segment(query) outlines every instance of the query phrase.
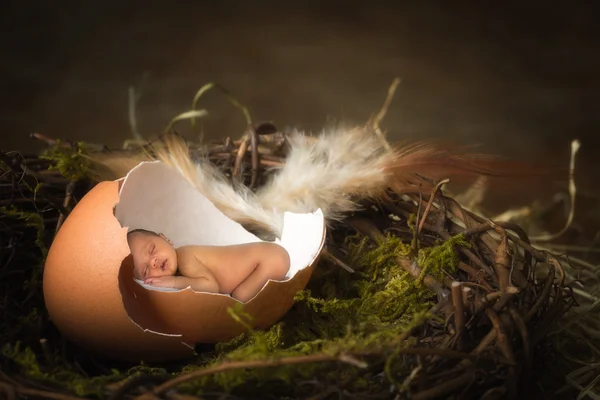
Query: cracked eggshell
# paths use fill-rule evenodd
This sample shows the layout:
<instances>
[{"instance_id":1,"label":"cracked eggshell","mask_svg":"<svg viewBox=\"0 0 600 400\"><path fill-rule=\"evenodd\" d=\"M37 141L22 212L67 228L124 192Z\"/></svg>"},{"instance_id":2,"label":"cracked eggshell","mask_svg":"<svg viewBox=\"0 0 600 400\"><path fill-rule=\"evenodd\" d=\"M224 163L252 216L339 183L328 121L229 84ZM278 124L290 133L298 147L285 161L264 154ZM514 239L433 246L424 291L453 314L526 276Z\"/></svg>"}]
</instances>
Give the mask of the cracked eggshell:
<instances>
[{"instance_id":1,"label":"cracked eggshell","mask_svg":"<svg viewBox=\"0 0 600 400\"><path fill-rule=\"evenodd\" d=\"M192 244L227 245L261 240L223 214L179 173L159 162L144 162L137 166L123 180L99 183L80 201L67 218L52 243L44 268L44 298L52 321L65 336L76 344L99 356L124 361L169 361L193 355L193 346L197 343L212 343L229 340L244 332L245 328L229 315L228 308L241 303L227 295L197 292L189 288L181 290L149 287L134 278L132 261L126 238L127 231L140 228L164 233L177 246ZM321 210L307 214L283 213L283 235L278 241L290 254L291 266L285 281L269 281L255 297L243 305L243 311L252 315L254 328L266 328L275 323L292 307L294 294L306 286L323 246L325 235L325 222Z\"/></svg>"}]
</instances>

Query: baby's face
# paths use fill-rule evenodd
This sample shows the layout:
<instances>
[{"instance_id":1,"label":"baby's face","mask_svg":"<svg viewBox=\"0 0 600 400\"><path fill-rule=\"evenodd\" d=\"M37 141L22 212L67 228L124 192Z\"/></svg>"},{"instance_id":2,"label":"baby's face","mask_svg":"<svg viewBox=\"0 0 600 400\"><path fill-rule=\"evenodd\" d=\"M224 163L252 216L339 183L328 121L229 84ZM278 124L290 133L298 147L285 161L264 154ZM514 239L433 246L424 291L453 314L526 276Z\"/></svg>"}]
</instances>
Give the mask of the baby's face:
<instances>
[{"instance_id":1,"label":"baby's face","mask_svg":"<svg viewBox=\"0 0 600 400\"><path fill-rule=\"evenodd\" d=\"M175 274L177 270L177 255L175 250L171 244L161 236L156 235L145 232L133 232L128 235L128 241L134 264L134 274L137 279L144 280L148 278Z\"/></svg>"}]
</instances>

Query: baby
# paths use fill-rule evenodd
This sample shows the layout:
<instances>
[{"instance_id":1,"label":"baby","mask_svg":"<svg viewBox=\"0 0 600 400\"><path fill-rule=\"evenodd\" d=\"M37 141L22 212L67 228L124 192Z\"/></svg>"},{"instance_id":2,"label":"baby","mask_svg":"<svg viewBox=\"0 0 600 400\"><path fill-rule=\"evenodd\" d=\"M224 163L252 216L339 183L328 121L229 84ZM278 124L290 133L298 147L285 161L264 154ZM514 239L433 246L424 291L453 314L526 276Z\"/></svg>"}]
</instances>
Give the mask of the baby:
<instances>
[{"instance_id":1,"label":"baby","mask_svg":"<svg viewBox=\"0 0 600 400\"><path fill-rule=\"evenodd\" d=\"M127 238L134 263L134 274L136 278L151 286L183 289L189 286L195 291L228 294L242 302L249 301L260 291L269 279L282 281L290 268L290 260L288 252L281 246L275 243L263 242L224 246L214 246L192 245L175 248L164 235L139 229L128 233Z\"/></svg>"}]
</instances>

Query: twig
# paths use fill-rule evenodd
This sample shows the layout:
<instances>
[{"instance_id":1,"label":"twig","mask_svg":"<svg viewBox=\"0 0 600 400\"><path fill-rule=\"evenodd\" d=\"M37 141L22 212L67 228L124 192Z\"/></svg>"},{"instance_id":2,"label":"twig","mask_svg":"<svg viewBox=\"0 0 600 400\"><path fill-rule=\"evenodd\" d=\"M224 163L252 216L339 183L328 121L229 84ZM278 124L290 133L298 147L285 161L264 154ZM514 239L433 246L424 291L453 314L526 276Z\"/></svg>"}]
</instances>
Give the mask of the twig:
<instances>
[{"instance_id":1,"label":"twig","mask_svg":"<svg viewBox=\"0 0 600 400\"><path fill-rule=\"evenodd\" d=\"M283 162L277 161L268 160L262 159L260 162L261 166L268 167L279 167L283 166Z\"/></svg>"},{"instance_id":2,"label":"twig","mask_svg":"<svg viewBox=\"0 0 600 400\"><path fill-rule=\"evenodd\" d=\"M5 400L15 400L16 398L15 391L13 387L5 383L1 382L0 383L0 394L4 394L5 398Z\"/></svg>"},{"instance_id":3,"label":"twig","mask_svg":"<svg viewBox=\"0 0 600 400\"><path fill-rule=\"evenodd\" d=\"M137 125L136 110L136 106L138 98L136 95L135 88L134 86L130 85L128 89L128 117L130 126L134 140L139 141L145 140L142 136L138 131Z\"/></svg>"},{"instance_id":4,"label":"twig","mask_svg":"<svg viewBox=\"0 0 600 400\"><path fill-rule=\"evenodd\" d=\"M382 121L386 114L392 99L398 86L401 82L400 78L396 77L389 88L386 98L380 110L377 114L372 123L372 127L381 140L383 146L389 151L392 149L388 142L385 138L383 133L380 128L380 122Z\"/></svg>"},{"instance_id":5,"label":"twig","mask_svg":"<svg viewBox=\"0 0 600 400\"><path fill-rule=\"evenodd\" d=\"M197 118L202 118L208 116L208 112L205 110L191 110L182 113L176 116L170 121L165 129L165 132L170 132L178 121L189 119L194 120Z\"/></svg>"},{"instance_id":6,"label":"twig","mask_svg":"<svg viewBox=\"0 0 600 400\"><path fill-rule=\"evenodd\" d=\"M142 374L140 375L131 377L118 382L113 383L108 385L107 388L112 392L108 399L109 400L119 400L123 398L130 390L137 388L141 386L148 386L152 384L156 385L157 384L164 383L166 379L164 376L160 376L148 374Z\"/></svg>"},{"instance_id":7,"label":"twig","mask_svg":"<svg viewBox=\"0 0 600 400\"><path fill-rule=\"evenodd\" d=\"M251 173L251 181L249 187L251 190L255 188L258 180L259 168L258 169L259 163L258 140L257 136L257 132L255 127L250 127L248 132L250 139L250 144L252 148Z\"/></svg>"},{"instance_id":8,"label":"twig","mask_svg":"<svg viewBox=\"0 0 600 400\"><path fill-rule=\"evenodd\" d=\"M507 238L520 247L525 250L523 268L523 275L528 277L531 271L530 270L532 264L532 260L534 257L539 260L544 260L545 256L543 252L532 247L528 236L522 228L515 224L510 222L496 221L488 221L494 226L498 226L506 230L514 231L518 236L518 238L511 234L507 234Z\"/></svg>"},{"instance_id":9,"label":"twig","mask_svg":"<svg viewBox=\"0 0 600 400\"><path fill-rule=\"evenodd\" d=\"M595 265L584 260L578 257L576 257L569 255L568 257L569 261L580 266L585 268L590 271L594 273L598 272L598 270L600 267L600 265ZM543 249L543 246L539 248Z\"/></svg>"},{"instance_id":10,"label":"twig","mask_svg":"<svg viewBox=\"0 0 600 400\"><path fill-rule=\"evenodd\" d=\"M222 92L230 103L235 107L239 109L243 114L245 118L246 122L246 126L251 126L252 122L250 114L248 108L240 103L229 91L222 86L218 84L214 83L209 83L201 87L195 95L192 102L192 110L196 110L197 105L201 97L209 90L215 88ZM195 118L191 117L191 124L193 128L195 122Z\"/></svg>"},{"instance_id":11,"label":"twig","mask_svg":"<svg viewBox=\"0 0 600 400\"><path fill-rule=\"evenodd\" d=\"M447 179L443 179L435 185L434 189L429 199L425 209L422 216L420 217L419 226L418 224L417 234L420 234L421 230L429 212L434 200L437 193L440 190L441 186L449 182L451 180Z\"/></svg>"},{"instance_id":12,"label":"twig","mask_svg":"<svg viewBox=\"0 0 600 400\"><path fill-rule=\"evenodd\" d=\"M563 235L568 229L572 223L575 211L576 189L574 175L575 177L575 163L576 155L580 147L580 143L578 139L571 141L571 152L569 174L569 184L570 206L568 217L565 226L560 231L554 234L544 235L531 237L531 240L537 242L546 242L554 240Z\"/></svg>"},{"instance_id":13,"label":"twig","mask_svg":"<svg viewBox=\"0 0 600 400\"><path fill-rule=\"evenodd\" d=\"M507 234L502 228L498 227L497 230L501 235L502 238L496 250L496 252L493 265L495 270L498 277L498 281L501 292L505 292L510 284L510 259L508 243Z\"/></svg>"},{"instance_id":14,"label":"twig","mask_svg":"<svg viewBox=\"0 0 600 400\"><path fill-rule=\"evenodd\" d=\"M528 378L531 372L531 350L529 336L527 327L522 317L515 307L509 305L509 312L521 337L522 347L523 345L522 353L523 357L522 378L523 382L528 382ZM525 387L527 385L522 385Z\"/></svg>"},{"instance_id":15,"label":"twig","mask_svg":"<svg viewBox=\"0 0 600 400\"><path fill-rule=\"evenodd\" d=\"M312 355L288 357L270 360L258 360L227 362L208 368L181 375L166 382L154 388L151 393L155 395L161 394L174 387L182 383L205 376L233 370L249 368L267 368L278 367L288 365L295 365L322 362L336 362L349 363L344 354L337 356L326 354L314 354ZM145 398L144 395L138 397L140 400ZM350 365L355 365L354 360Z\"/></svg>"},{"instance_id":16,"label":"twig","mask_svg":"<svg viewBox=\"0 0 600 400\"><path fill-rule=\"evenodd\" d=\"M456 378L446 381L441 384L426 390L414 394L412 397L413 400L424 400L440 398L449 393L468 384L476 379L476 373L469 371L464 373Z\"/></svg>"},{"instance_id":17,"label":"twig","mask_svg":"<svg viewBox=\"0 0 600 400\"><path fill-rule=\"evenodd\" d=\"M75 187L76 182L74 181L70 181L67 185L65 198L63 202L63 206L65 210L68 210L68 208L72 199L73 194ZM59 230L67 216L67 215L61 212L59 216L55 231L56 233Z\"/></svg>"},{"instance_id":18,"label":"twig","mask_svg":"<svg viewBox=\"0 0 600 400\"><path fill-rule=\"evenodd\" d=\"M565 244L547 244L544 246L539 248L543 249L544 247L550 251L558 251L567 252L572 251L570 252L587 253L600 253L600 248L596 248L593 246L581 246Z\"/></svg>"},{"instance_id":19,"label":"twig","mask_svg":"<svg viewBox=\"0 0 600 400\"><path fill-rule=\"evenodd\" d=\"M482 297L477 301L475 306L474 315L478 315L484 311L492 305L492 303L496 304L498 301L500 299L507 296L506 292L496 291L495 292L491 292ZM470 328L471 323L468 323ZM511 298L509 296L507 300Z\"/></svg>"},{"instance_id":20,"label":"twig","mask_svg":"<svg viewBox=\"0 0 600 400\"><path fill-rule=\"evenodd\" d=\"M236 178L239 176L242 164L242 161L246 153L250 143L250 139L247 133L244 140L238 149L232 174L232 177Z\"/></svg>"},{"instance_id":21,"label":"twig","mask_svg":"<svg viewBox=\"0 0 600 400\"><path fill-rule=\"evenodd\" d=\"M517 218L522 218L530 216L532 213L531 206L524 206L520 208L508 210L502 213L497 215L492 218L495 221L504 221L508 222Z\"/></svg>"},{"instance_id":22,"label":"twig","mask_svg":"<svg viewBox=\"0 0 600 400\"><path fill-rule=\"evenodd\" d=\"M500 292L501 293L500 297L497 302L496 302L492 308L495 312L499 312L503 310L504 308L513 297L519 293L519 289L513 286L508 286L505 290Z\"/></svg>"},{"instance_id":23,"label":"twig","mask_svg":"<svg viewBox=\"0 0 600 400\"><path fill-rule=\"evenodd\" d=\"M416 223L420 222L418 221L423 221L421 218L421 213L423 201L422 200L422 193L419 189L419 199L417 203L417 210L415 222ZM419 232L416 228L414 229L413 230L413 234L412 249L415 254L417 253L419 245L419 240L418 236Z\"/></svg>"},{"instance_id":24,"label":"twig","mask_svg":"<svg viewBox=\"0 0 600 400\"><path fill-rule=\"evenodd\" d=\"M27 388L25 387L16 387L15 392L21 395L45 399L56 400L81 400L84 398L70 395L61 394L59 393L41 390Z\"/></svg>"},{"instance_id":25,"label":"twig","mask_svg":"<svg viewBox=\"0 0 600 400\"><path fill-rule=\"evenodd\" d=\"M322 255L330 260L336 265L342 268L351 273L352 273L356 272L350 267L335 256L329 252L327 248L323 248L321 252Z\"/></svg>"},{"instance_id":26,"label":"twig","mask_svg":"<svg viewBox=\"0 0 600 400\"><path fill-rule=\"evenodd\" d=\"M550 267L546 283L542 292L537 300L525 316L524 321L527 322L538 312L541 307L546 301L550 293L554 279L554 266L550 264Z\"/></svg>"},{"instance_id":27,"label":"twig","mask_svg":"<svg viewBox=\"0 0 600 400\"><path fill-rule=\"evenodd\" d=\"M457 341L457 346L458 350L463 350L464 346L465 317L463 301L462 285L461 282L454 281L451 286L452 294L452 300L454 308L454 319Z\"/></svg>"},{"instance_id":28,"label":"twig","mask_svg":"<svg viewBox=\"0 0 600 400\"><path fill-rule=\"evenodd\" d=\"M416 347L406 347L398 350L400 355L417 355L423 357L433 356L454 359L467 359L473 361L484 359L467 353L445 348ZM366 352L353 352L352 354L368 356L369 355L374 356L379 355L382 353ZM394 341L393 344L397 345L402 341Z\"/></svg>"},{"instance_id":29,"label":"twig","mask_svg":"<svg viewBox=\"0 0 600 400\"><path fill-rule=\"evenodd\" d=\"M20 384L14 380L14 379L7 375L1 370L0 371L0 378L1 380L6 382L13 386L20 386Z\"/></svg>"},{"instance_id":30,"label":"twig","mask_svg":"<svg viewBox=\"0 0 600 400\"><path fill-rule=\"evenodd\" d=\"M492 288L489 284L482 276L476 269L465 263L461 261L459 261L458 265L459 269L460 269L468 273L475 281L483 286L486 290L490 291L493 289Z\"/></svg>"},{"instance_id":31,"label":"twig","mask_svg":"<svg viewBox=\"0 0 600 400\"><path fill-rule=\"evenodd\" d=\"M509 361L509 382L508 387L510 394L510 398L515 398L516 385L515 357L508 338L508 334L506 331L503 323L496 312L491 309L487 309L486 312L495 329L497 330L497 343L503 355Z\"/></svg>"}]
</instances>

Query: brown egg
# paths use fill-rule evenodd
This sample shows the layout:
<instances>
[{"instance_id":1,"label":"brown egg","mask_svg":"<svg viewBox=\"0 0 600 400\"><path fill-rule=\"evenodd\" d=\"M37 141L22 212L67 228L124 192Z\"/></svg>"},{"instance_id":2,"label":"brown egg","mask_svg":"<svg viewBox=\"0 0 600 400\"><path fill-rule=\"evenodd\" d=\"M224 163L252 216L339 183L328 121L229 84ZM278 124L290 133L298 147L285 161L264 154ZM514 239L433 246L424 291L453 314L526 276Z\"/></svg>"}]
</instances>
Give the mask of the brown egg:
<instances>
[{"instance_id":1,"label":"brown egg","mask_svg":"<svg viewBox=\"0 0 600 400\"><path fill-rule=\"evenodd\" d=\"M45 302L53 323L71 341L98 356L125 361L166 361L192 356L195 343L212 343L229 340L244 332L246 328L232 318L227 309L241 305L243 311L252 317L251 325L256 328L266 328L275 323L291 308L295 294L306 286L324 243L325 225L322 213L299 214L285 213L283 231L280 243L290 254L291 268L285 281L269 281L253 299L243 304L228 295L196 292L189 288L181 290L150 287L134 279L131 256L126 237L128 230L141 228L165 233L176 246L188 244L231 244L260 240L223 214L205 197L176 171L157 162L139 164L124 180L99 183L79 202L65 221L52 243L45 265L43 283Z\"/></svg>"}]
</instances>

